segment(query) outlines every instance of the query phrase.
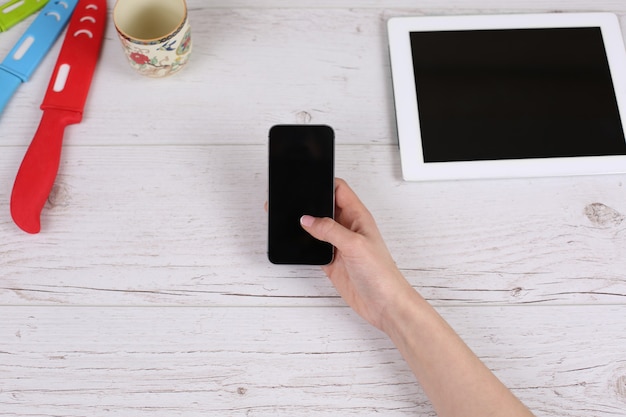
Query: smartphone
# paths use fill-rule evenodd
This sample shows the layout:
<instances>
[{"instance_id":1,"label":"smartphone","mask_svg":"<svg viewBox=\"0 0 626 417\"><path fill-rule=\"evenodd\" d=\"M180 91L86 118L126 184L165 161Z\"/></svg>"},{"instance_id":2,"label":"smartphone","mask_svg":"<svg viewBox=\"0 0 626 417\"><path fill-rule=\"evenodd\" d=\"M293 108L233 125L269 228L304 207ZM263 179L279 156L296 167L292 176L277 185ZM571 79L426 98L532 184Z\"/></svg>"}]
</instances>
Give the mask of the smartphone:
<instances>
[{"instance_id":1,"label":"smartphone","mask_svg":"<svg viewBox=\"0 0 626 417\"><path fill-rule=\"evenodd\" d=\"M269 131L268 243L268 259L275 264L325 265L332 262L334 249L331 244L317 240L308 234L300 225L300 217L306 214L318 217L334 217L334 132L331 127L324 125L275 125Z\"/></svg>"}]
</instances>

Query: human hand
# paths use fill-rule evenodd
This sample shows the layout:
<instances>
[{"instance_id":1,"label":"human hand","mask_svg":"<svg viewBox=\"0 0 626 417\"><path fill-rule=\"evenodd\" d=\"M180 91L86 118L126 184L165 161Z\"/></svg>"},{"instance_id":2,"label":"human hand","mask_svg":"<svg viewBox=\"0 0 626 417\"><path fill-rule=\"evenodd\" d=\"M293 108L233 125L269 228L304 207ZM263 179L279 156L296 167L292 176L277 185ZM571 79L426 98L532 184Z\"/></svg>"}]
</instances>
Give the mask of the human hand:
<instances>
[{"instance_id":1,"label":"human hand","mask_svg":"<svg viewBox=\"0 0 626 417\"><path fill-rule=\"evenodd\" d=\"M335 257L332 263L322 268L344 300L361 316L371 324L382 330L387 309L395 303L401 295L412 288L398 269L384 242L372 215L344 180L335 179L335 220L328 218L317 218L306 215L301 218L301 226L315 238L332 244L336 249Z\"/></svg>"},{"instance_id":2,"label":"human hand","mask_svg":"<svg viewBox=\"0 0 626 417\"><path fill-rule=\"evenodd\" d=\"M316 238L333 244L336 248L335 260L323 269L345 301L359 314L371 324L387 333L407 361L440 416L509 416L532 417L532 413L507 389L467 346L445 321L408 283L395 264L370 213L344 180L336 179L335 183L336 219L302 216L301 221L302 227Z\"/></svg>"}]
</instances>

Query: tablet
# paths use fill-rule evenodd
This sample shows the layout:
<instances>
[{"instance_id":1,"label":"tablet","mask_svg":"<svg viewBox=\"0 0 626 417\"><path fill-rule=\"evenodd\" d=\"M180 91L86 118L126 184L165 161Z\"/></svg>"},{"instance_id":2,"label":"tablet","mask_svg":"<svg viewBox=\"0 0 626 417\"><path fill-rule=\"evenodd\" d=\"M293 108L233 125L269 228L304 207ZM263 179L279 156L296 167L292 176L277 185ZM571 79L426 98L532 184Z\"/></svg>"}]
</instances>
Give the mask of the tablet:
<instances>
[{"instance_id":1,"label":"tablet","mask_svg":"<svg viewBox=\"0 0 626 417\"><path fill-rule=\"evenodd\" d=\"M388 29L392 78L403 178L407 180L436 180L557 176L626 173L626 53L617 15L607 13L555 13L541 14L429 17L400 17L389 19Z\"/></svg>"}]
</instances>

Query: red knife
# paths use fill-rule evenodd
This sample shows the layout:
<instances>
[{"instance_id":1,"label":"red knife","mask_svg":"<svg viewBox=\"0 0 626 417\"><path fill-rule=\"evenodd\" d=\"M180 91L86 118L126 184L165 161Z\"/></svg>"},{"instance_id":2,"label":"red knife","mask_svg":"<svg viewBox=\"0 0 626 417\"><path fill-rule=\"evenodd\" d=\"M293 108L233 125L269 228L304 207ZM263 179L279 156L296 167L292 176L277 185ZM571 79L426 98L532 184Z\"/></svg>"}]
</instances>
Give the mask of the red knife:
<instances>
[{"instance_id":1,"label":"red knife","mask_svg":"<svg viewBox=\"0 0 626 417\"><path fill-rule=\"evenodd\" d=\"M41 106L43 116L33 139L25 155L16 177L11 197L11 214L16 225L28 233L38 233L40 229L40 214L53 186L58 171L65 127L71 124L79 123L82 119L84 107L93 75L99 56L105 29L107 13L107 0L79 0L69 24L66 35L47 90Z\"/></svg>"}]
</instances>

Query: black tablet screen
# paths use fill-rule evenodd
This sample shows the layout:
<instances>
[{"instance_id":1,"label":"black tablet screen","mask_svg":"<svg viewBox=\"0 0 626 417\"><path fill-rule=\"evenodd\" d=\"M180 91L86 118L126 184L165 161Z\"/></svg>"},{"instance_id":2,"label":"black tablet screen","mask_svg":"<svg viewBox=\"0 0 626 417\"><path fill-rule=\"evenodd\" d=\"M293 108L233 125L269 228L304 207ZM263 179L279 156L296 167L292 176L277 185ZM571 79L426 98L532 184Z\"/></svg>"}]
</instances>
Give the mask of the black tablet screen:
<instances>
[{"instance_id":1,"label":"black tablet screen","mask_svg":"<svg viewBox=\"0 0 626 417\"><path fill-rule=\"evenodd\" d=\"M626 155L626 144L600 28L569 28L411 32L411 41L424 161L435 162L615 155Z\"/></svg>"}]
</instances>

